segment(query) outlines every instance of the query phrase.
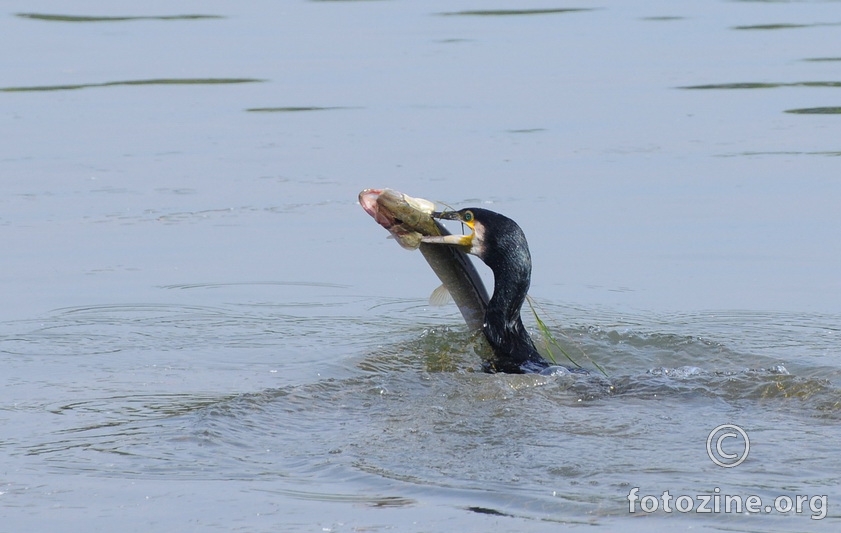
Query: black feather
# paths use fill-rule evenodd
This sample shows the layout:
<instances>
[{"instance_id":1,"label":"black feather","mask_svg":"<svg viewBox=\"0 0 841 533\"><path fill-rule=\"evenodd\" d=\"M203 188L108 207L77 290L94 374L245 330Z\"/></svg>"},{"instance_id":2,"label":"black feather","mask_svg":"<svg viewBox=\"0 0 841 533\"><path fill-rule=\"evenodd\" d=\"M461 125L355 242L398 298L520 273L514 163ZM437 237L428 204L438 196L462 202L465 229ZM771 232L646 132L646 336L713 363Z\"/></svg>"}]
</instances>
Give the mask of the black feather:
<instances>
[{"instance_id":1,"label":"black feather","mask_svg":"<svg viewBox=\"0 0 841 533\"><path fill-rule=\"evenodd\" d=\"M480 208L469 208L458 211L461 216L468 212L472 213L475 229L474 239L481 237L481 242L474 242L475 254L490 267L494 275L494 291L487 308L484 320L483 331L494 352L494 359L485 365L485 371L514 373L535 372L549 366L548 362L540 355L522 322L520 312L530 286L532 264L527 240L522 230L516 222L495 212Z\"/></svg>"}]
</instances>

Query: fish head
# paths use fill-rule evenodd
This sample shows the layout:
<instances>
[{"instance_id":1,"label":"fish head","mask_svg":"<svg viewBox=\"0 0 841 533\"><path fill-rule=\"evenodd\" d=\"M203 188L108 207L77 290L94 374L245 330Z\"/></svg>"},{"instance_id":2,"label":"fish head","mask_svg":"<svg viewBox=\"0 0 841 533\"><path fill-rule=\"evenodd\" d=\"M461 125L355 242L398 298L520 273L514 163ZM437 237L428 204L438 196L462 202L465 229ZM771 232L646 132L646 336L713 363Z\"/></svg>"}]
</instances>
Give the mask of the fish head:
<instances>
[{"instance_id":1,"label":"fish head","mask_svg":"<svg viewBox=\"0 0 841 533\"><path fill-rule=\"evenodd\" d=\"M389 231L402 247L413 250L418 248L424 233L435 232L435 224L431 217L435 207L434 202L421 198L415 198L391 189L366 189L359 193L359 202L362 207L376 222Z\"/></svg>"}]
</instances>

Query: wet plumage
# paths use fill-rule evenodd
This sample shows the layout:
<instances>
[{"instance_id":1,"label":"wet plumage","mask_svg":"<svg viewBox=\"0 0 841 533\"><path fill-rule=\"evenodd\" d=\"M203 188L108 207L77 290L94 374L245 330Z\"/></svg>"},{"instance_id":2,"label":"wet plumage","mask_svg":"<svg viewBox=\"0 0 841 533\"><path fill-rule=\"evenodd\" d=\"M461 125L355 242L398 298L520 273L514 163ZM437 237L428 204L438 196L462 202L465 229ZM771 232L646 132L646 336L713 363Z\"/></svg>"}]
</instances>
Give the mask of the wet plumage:
<instances>
[{"instance_id":1,"label":"wet plumage","mask_svg":"<svg viewBox=\"0 0 841 533\"><path fill-rule=\"evenodd\" d=\"M526 237L517 223L503 215L481 208L467 208L462 210L433 214L439 218L461 221L473 230L473 234L434 239L428 241L460 246L467 252L477 256L491 269L494 275L494 289L484 317L483 332L494 352L494 359L486 363L486 371L514 373L537 372L550 365L537 350L521 319L521 309L529 289L531 276L531 258Z\"/></svg>"}]
</instances>

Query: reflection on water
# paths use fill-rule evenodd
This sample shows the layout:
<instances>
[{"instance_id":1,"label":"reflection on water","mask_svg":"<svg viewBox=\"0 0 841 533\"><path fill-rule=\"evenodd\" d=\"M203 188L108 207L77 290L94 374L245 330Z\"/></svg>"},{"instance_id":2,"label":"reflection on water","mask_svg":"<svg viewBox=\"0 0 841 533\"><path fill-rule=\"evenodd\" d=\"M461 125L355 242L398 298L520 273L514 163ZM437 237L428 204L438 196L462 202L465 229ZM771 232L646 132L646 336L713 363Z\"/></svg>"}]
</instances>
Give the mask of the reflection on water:
<instances>
[{"instance_id":1,"label":"reflection on water","mask_svg":"<svg viewBox=\"0 0 841 533\"><path fill-rule=\"evenodd\" d=\"M245 111L252 112L293 112L316 111L330 110L351 109L361 109L357 107L331 106L304 106L302 107L271 107L249 108Z\"/></svg>"},{"instance_id":2,"label":"reflection on water","mask_svg":"<svg viewBox=\"0 0 841 533\"><path fill-rule=\"evenodd\" d=\"M809 28L827 26L836 26L841 25L841 22L830 23L824 22L819 23L803 24L787 23L767 24L734 26L733 29L738 30L768 30L791 29Z\"/></svg>"},{"instance_id":3,"label":"reflection on water","mask_svg":"<svg viewBox=\"0 0 841 533\"><path fill-rule=\"evenodd\" d=\"M525 129L521 129L505 130L509 133L536 133L546 131L546 129L544 128L529 128Z\"/></svg>"},{"instance_id":4,"label":"reflection on water","mask_svg":"<svg viewBox=\"0 0 841 533\"><path fill-rule=\"evenodd\" d=\"M776 152L746 152L735 154L722 154L721 157L735 157L750 156L773 155L779 155L788 156L792 155L825 156L836 157L841 156L841 151L815 151L809 152L787 151L780 151Z\"/></svg>"},{"instance_id":5,"label":"reflection on water","mask_svg":"<svg viewBox=\"0 0 841 533\"><path fill-rule=\"evenodd\" d=\"M841 114L841 107L815 107L811 108L806 108L794 109L786 110L787 113L798 114Z\"/></svg>"},{"instance_id":6,"label":"reflection on water","mask_svg":"<svg viewBox=\"0 0 841 533\"><path fill-rule=\"evenodd\" d=\"M218 282L214 283L190 283L166 285L160 287L166 289L176 289L180 290L195 289L217 289L229 287L244 286L286 286L307 287L330 288L349 288L349 286L334 283L322 282L286 281L266 281L264 282L228 282L222 283Z\"/></svg>"},{"instance_id":7,"label":"reflection on water","mask_svg":"<svg viewBox=\"0 0 841 533\"><path fill-rule=\"evenodd\" d=\"M502 9L480 10L469 10L450 12L444 12L439 14L446 16L507 16L530 15L538 15L592 11L594 8L548 8L546 9Z\"/></svg>"},{"instance_id":8,"label":"reflection on water","mask_svg":"<svg viewBox=\"0 0 841 533\"><path fill-rule=\"evenodd\" d=\"M761 89L785 87L812 87L835 88L841 87L841 82L837 81L813 81L809 82L770 83L762 82L748 82L698 85L678 87L681 89L704 90L711 89L715 90L720 89Z\"/></svg>"},{"instance_id":9,"label":"reflection on water","mask_svg":"<svg viewBox=\"0 0 841 533\"><path fill-rule=\"evenodd\" d=\"M0 91L5 92L35 92L69 90L116 86L135 86L158 85L211 85L230 84L253 83L264 82L265 80L249 78L162 78L158 79L130 80L98 83L20 87L1 87Z\"/></svg>"},{"instance_id":10,"label":"reflection on water","mask_svg":"<svg viewBox=\"0 0 841 533\"><path fill-rule=\"evenodd\" d=\"M145 16L89 16L67 15L35 13L17 13L16 16L21 18L55 22L115 22L145 20L179 21L186 20L221 19L226 17L215 15L189 14L181 15Z\"/></svg>"}]
</instances>

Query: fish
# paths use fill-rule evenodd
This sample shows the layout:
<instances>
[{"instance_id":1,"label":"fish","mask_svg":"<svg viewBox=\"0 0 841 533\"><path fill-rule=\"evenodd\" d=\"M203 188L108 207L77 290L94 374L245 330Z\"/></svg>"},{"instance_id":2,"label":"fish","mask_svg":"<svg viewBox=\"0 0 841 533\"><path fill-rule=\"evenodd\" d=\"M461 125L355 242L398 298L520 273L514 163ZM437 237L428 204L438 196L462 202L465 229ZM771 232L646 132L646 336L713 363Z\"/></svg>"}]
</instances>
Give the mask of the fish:
<instances>
[{"instance_id":1,"label":"fish","mask_svg":"<svg viewBox=\"0 0 841 533\"><path fill-rule=\"evenodd\" d=\"M488 292L475 266L466 254L456 247L424 243L421 239L426 236L439 236L450 235L449 231L432 217L436 203L425 199L412 197L398 191L386 189L365 189L359 193L359 204L381 226L386 229L402 248L410 250L419 250L443 285L435 290L431 298L433 302L446 300L448 294L456 304L469 328L478 331L482 329L489 298Z\"/></svg>"}]
</instances>

